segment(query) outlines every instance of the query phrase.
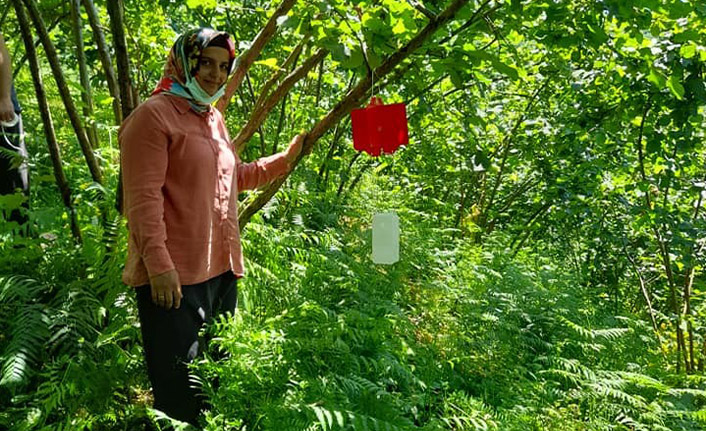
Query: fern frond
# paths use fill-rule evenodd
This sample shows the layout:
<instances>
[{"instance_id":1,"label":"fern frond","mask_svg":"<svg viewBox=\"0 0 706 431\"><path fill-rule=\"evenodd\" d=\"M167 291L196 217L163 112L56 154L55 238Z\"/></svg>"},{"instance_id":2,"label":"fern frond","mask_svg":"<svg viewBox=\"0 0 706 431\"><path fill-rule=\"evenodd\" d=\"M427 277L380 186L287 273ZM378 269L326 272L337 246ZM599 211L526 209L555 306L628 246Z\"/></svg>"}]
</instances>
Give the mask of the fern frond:
<instances>
[{"instance_id":1,"label":"fern frond","mask_svg":"<svg viewBox=\"0 0 706 431\"><path fill-rule=\"evenodd\" d=\"M559 314L558 319L579 336L586 340L604 339L609 341L618 339L630 331L630 328L616 328L594 329L586 328L572 321Z\"/></svg>"},{"instance_id":2,"label":"fern frond","mask_svg":"<svg viewBox=\"0 0 706 431\"><path fill-rule=\"evenodd\" d=\"M333 409L327 408L317 405L311 405L307 408L315 415L317 424L325 431L340 430L349 427L355 430L400 431L404 429L391 422L379 419L372 416L359 413L348 410Z\"/></svg>"},{"instance_id":3,"label":"fern frond","mask_svg":"<svg viewBox=\"0 0 706 431\"><path fill-rule=\"evenodd\" d=\"M35 280L24 276L12 276L8 277L0 277L0 306L7 304L12 304L16 302L27 302L32 300L36 300L45 289L45 286L44 286Z\"/></svg>"},{"instance_id":4,"label":"fern frond","mask_svg":"<svg viewBox=\"0 0 706 431\"><path fill-rule=\"evenodd\" d=\"M10 386L19 384L26 380L40 360L45 348L45 343L49 336L49 321L43 306L38 304L24 304L13 319L10 327L12 336L0 359L2 366L2 376L0 380L0 386Z\"/></svg>"},{"instance_id":5,"label":"fern frond","mask_svg":"<svg viewBox=\"0 0 706 431\"><path fill-rule=\"evenodd\" d=\"M602 382L590 383L586 386L598 394L605 397L612 398L626 404L639 409L647 409L647 405L643 397L636 395L632 395L609 384L605 381L600 381Z\"/></svg>"}]
</instances>

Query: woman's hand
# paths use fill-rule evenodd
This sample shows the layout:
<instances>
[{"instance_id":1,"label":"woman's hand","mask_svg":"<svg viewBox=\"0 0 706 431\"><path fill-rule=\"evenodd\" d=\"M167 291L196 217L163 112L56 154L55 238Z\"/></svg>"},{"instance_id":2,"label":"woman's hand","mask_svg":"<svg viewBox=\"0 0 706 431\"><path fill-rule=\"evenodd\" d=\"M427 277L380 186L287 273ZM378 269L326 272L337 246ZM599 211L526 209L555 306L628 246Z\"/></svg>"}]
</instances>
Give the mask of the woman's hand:
<instances>
[{"instance_id":1,"label":"woman's hand","mask_svg":"<svg viewBox=\"0 0 706 431\"><path fill-rule=\"evenodd\" d=\"M15 114L14 110L14 106L10 97L10 96L0 98L0 121L9 122L13 121Z\"/></svg>"},{"instance_id":2,"label":"woman's hand","mask_svg":"<svg viewBox=\"0 0 706 431\"><path fill-rule=\"evenodd\" d=\"M306 137L306 133L302 132L294 137L290 143L285 153L285 157L289 163L290 167L300 153L302 149L303 144Z\"/></svg>"},{"instance_id":3,"label":"woman's hand","mask_svg":"<svg viewBox=\"0 0 706 431\"><path fill-rule=\"evenodd\" d=\"M163 307L168 310L172 308L172 305L177 310L180 306L182 295L181 286L178 274L176 270L172 270L167 272L150 278L152 300L155 305Z\"/></svg>"}]
</instances>

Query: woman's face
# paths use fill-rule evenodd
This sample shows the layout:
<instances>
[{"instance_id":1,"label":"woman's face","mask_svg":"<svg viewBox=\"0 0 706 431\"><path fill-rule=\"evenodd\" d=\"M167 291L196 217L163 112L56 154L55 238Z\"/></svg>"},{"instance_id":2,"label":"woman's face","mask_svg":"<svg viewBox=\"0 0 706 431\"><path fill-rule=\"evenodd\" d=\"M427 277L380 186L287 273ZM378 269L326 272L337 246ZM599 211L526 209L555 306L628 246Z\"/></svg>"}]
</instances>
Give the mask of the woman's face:
<instances>
[{"instance_id":1,"label":"woman's face","mask_svg":"<svg viewBox=\"0 0 706 431\"><path fill-rule=\"evenodd\" d=\"M229 54L227 50L221 47L210 46L203 49L199 62L199 67L196 73L195 78L203 90L210 95L214 95L225 82L229 71Z\"/></svg>"}]
</instances>

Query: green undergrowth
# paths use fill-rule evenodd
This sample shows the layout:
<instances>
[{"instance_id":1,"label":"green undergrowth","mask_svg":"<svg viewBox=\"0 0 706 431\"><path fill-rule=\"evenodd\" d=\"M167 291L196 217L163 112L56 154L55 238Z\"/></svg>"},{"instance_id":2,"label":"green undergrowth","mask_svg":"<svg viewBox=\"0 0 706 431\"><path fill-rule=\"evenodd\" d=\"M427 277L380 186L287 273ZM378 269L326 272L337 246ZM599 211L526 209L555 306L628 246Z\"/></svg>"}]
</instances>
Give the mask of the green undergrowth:
<instances>
[{"instance_id":1,"label":"green undergrowth","mask_svg":"<svg viewBox=\"0 0 706 431\"><path fill-rule=\"evenodd\" d=\"M248 224L243 236L248 276L239 281L240 305L235 315L223 316L207 328L211 346L193 368L194 380L202 384L211 404L203 419L206 430L701 430L706 423L704 383L700 377L668 375L657 338L646 320L624 313L617 315L610 300L590 288L547 244L516 255L506 248L509 239L495 233L481 247L430 215L430 210L401 204L414 200L398 189L388 191L366 178L352 205L302 193L285 194ZM63 235L46 235L4 243L0 263L0 371L0 428L19 430L163 430L169 420L150 408L150 391L143 363L134 298L119 279L125 252L124 232L117 221L92 224L85 232L83 246L76 246ZM375 211L397 210L401 226L401 261L389 266L372 264L370 220ZM310 217L312 206L321 210Z\"/></svg>"},{"instance_id":2,"label":"green undergrowth","mask_svg":"<svg viewBox=\"0 0 706 431\"><path fill-rule=\"evenodd\" d=\"M142 355L133 297L119 279L125 250L119 219L89 226L83 230L83 244L79 247L68 237L48 231L25 238L17 237L0 245L0 328L0 429L21 430L93 430L142 429L147 422L148 406L147 380L142 364Z\"/></svg>"},{"instance_id":3,"label":"green undergrowth","mask_svg":"<svg viewBox=\"0 0 706 431\"><path fill-rule=\"evenodd\" d=\"M458 238L458 232L441 228L423 212L398 207L402 229L401 261L391 266L374 265L370 259L371 235L368 222L375 211L395 209L395 195L378 192L341 218L337 229L311 230L305 221L282 233L259 222L248 227L244 242L250 260L248 275L240 285L243 302L235 316L223 317L208 329L212 338L210 352L193 369L211 400L207 429L290 430L380 429L393 430L698 430L705 425L703 382L698 379L684 381L660 373L664 366L656 336L645 321L629 315L616 316L604 298L592 292L559 256L543 257L535 252L512 256L501 234L492 238L482 247Z\"/></svg>"}]
</instances>

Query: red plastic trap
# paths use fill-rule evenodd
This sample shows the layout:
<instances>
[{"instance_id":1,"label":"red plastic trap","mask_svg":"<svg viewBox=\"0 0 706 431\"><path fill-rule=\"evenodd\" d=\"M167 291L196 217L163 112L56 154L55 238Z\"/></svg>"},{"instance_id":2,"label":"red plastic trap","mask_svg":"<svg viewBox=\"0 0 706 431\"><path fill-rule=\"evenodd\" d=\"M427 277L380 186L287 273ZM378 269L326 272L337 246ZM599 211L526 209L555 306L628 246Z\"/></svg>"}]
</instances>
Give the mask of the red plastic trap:
<instances>
[{"instance_id":1,"label":"red plastic trap","mask_svg":"<svg viewBox=\"0 0 706 431\"><path fill-rule=\"evenodd\" d=\"M364 108L353 110L351 116L354 148L359 151L364 151L373 156L378 156L383 152L387 154L394 153L400 146L408 144L408 129L405 104L401 103L384 105L379 97L372 97L368 106Z\"/></svg>"}]
</instances>

